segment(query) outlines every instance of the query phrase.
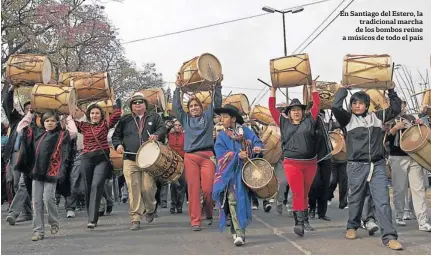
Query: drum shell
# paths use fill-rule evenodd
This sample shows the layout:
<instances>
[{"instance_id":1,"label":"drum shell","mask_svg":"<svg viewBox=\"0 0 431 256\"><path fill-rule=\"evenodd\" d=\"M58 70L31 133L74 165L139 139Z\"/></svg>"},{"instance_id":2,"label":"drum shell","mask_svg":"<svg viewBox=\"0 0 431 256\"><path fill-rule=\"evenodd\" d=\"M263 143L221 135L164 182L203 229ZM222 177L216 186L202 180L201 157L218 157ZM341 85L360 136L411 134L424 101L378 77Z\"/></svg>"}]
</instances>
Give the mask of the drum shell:
<instances>
[{"instance_id":1,"label":"drum shell","mask_svg":"<svg viewBox=\"0 0 431 256\"><path fill-rule=\"evenodd\" d=\"M59 83L66 86L71 86L71 83L72 79L76 78L92 76L90 72L62 72L60 73L59 74L58 83Z\"/></svg>"},{"instance_id":2,"label":"drum shell","mask_svg":"<svg viewBox=\"0 0 431 256\"><path fill-rule=\"evenodd\" d=\"M141 168L153 177L163 182L173 182L179 179L183 172L184 168L184 163L183 158L174 151L168 147L158 142L147 141L138 149L136 159L136 165ZM148 143L156 143L159 148L159 153L157 158L155 162L151 165L147 167L140 165L139 159L146 156L149 152L145 152L143 150Z\"/></svg>"},{"instance_id":3,"label":"drum shell","mask_svg":"<svg viewBox=\"0 0 431 256\"><path fill-rule=\"evenodd\" d=\"M46 56L33 54L16 54L9 57L6 66L6 76L10 83L17 87L20 86L32 86L37 83L41 83L48 84L52 77L52 68L50 59Z\"/></svg>"},{"instance_id":4,"label":"drum shell","mask_svg":"<svg viewBox=\"0 0 431 256\"><path fill-rule=\"evenodd\" d=\"M388 101L384 95L384 90L370 89L364 89L364 90L370 97L370 106L368 111L371 112L380 110L385 109L389 107L389 105Z\"/></svg>"},{"instance_id":5,"label":"drum shell","mask_svg":"<svg viewBox=\"0 0 431 256\"><path fill-rule=\"evenodd\" d=\"M329 136L333 147L332 155L334 159L334 160L341 161L345 161L347 160L346 149L346 145L345 141L344 136L337 132L329 132Z\"/></svg>"},{"instance_id":6,"label":"drum shell","mask_svg":"<svg viewBox=\"0 0 431 256\"><path fill-rule=\"evenodd\" d=\"M331 109L334 99L336 91L341 87L336 83L334 82L329 82L317 81L316 83L316 87L319 94L320 100L320 109ZM303 90L303 100L304 104L307 104L313 100L312 97L311 88L306 85L304 85Z\"/></svg>"},{"instance_id":7,"label":"drum shell","mask_svg":"<svg viewBox=\"0 0 431 256\"><path fill-rule=\"evenodd\" d=\"M95 103L100 106L104 112L105 111L107 113L112 114L114 111L114 107L113 107L114 105L112 100L110 99L106 100L102 100Z\"/></svg>"},{"instance_id":8,"label":"drum shell","mask_svg":"<svg viewBox=\"0 0 431 256\"><path fill-rule=\"evenodd\" d=\"M212 105L212 99L211 94L207 91L201 91L193 94L195 98L200 99L198 100L202 103L203 109L204 112L208 107L211 103ZM189 112L189 110L187 106L187 102L186 101L183 105L183 108L185 112Z\"/></svg>"},{"instance_id":9,"label":"drum shell","mask_svg":"<svg viewBox=\"0 0 431 256\"><path fill-rule=\"evenodd\" d=\"M273 123L275 123L273 118L271 114L269 109L263 106L259 105L255 105L252 111L251 110L250 119L251 119L255 120L260 123L266 125Z\"/></svg>"},{"instance_id":10,"label":"drum shell","mask_svg":"<svg viewBox=\"0 0 431 256\"><path fill-rule=\"evenodd\" d=\"M274 172L274 168L267 161L263 159L258 158L256 159L250 160L255 162L257 160L262 161L262 160L266 162L267 164L268 171L271 173L271 177L267 184L259 184L259 186L255 187L251 186L245 173L245 169L253 165L249 162L245 162L242 171L242 178L245 185L256 194L256 196L262 199L269 199L273 198L277 195L278 189L278 181Z\"/></svg>"},{"instance_id":11,"label":"drum shell","mask_svg":"<svg viewBox=\"0 0 431 256\"><path fill-rule=\"evenodd\" d=\"M422 96L421 110L422 109L423 109L425 105L431 106L431 90L429 90L425 92ZM426 113L425 114L429 116L431 116L431 108L428 108Z\"/></svg>"},{"instance_id":12,"label":"drum shell","mask_svg":"<svg viewBox=\"0 0 431 256\"><path fill-rule=\"evenodd\" d=\"M272 85L277 88L294 87L302 85L310 85L312 80L311 69L308 54L304 53L270 60L270 69Z\"/></svg>"},{"instance_id":13,"label":"drum shell","mask_svg":"<svg viewBox=\"0 0 431 256\"><path fill-rule=\"evenodd\" d=\"M68 87L63 87L53 84L37 84L32 88L31 100L32 108L37 112L44 113L50 111L55 111L61 114L71 114L76 107L76 92L74 88Z\"/></svg>"},{"instance_id":14,"label":"drum shell","mask_svg":"<svg viewBox=\"0 0 431 256\"><path fill-rule=\"evenodd\" d=\"M89 73L83 76L74 77L70 82L70 86L74 87L76 89L78 97L78 102L81 103L97 101L99 100L112 99L110 84L110 79L109 74L105 72L99 73Z\"/></svg>"},{"instance_id":15,"label":"drum shell","mask_svg":"<svg viewBox=\"0 0 431 256\"><path fill-rule=\"evenodd\" d=\"M405 152L411 157L420 165L426 169L431 171L431 128L425 125L414 125L404 131L402 135L401 134L400 145L401 149Z\"/></svg>"},{"instance_id":16,"label":"drum shell","mask_svg":"<svg viewBox=\"0 0 431 256\"><path fill-rule=\"evenodd\" d=\"M214 85L216 81L220 79L222 75L222 67L220 61L213 55L209 53L205 53L201 55L196 57L195 57L188 61L183 63L179 71L179 75L180 79L183 83L181 89L181 90L185 92L204 91L212 90ZM213 64L211 66L213 73L214 77L209 76L207 70L208 68L205 66L209 63Z\"/></svg>"},{"instance_id":17,"label":"drum shell","mask_svg":"<svg viewBox=\"0 0 431 256\"><path fill-rule=\"evenodd\" d=\"M162 111L166 110L167 108L167 103L165 97L164 91L162 89L158 88L155 88L151 89L144 89L139 92L143 93L149 105L147 109L152 110L156 108Z\"/></svg>"},{"instance_id":18,"label":"drum shell","mask_svg":"<svg viewBox=\"0 0 431 256\"><path fill-rule=\"evenodd\" d=\"M249 114L250 110L250 106L248 98L245 94L233 94L223 100L222 106L223 108L226 104L230 104L235 106L239 111L241 115L245 115Z\"/></svg>"},{"instance_id":19,"label":"drum shell","mask_svg":"<svg viewBox=\"0 0 431 256\"><path fill-rule=\"evenodd\" d=\"M392 63L390 55L385 54L381 55L345 55L343 63L343 72L342 85L349 85L353 88L380 89L390 89L394 87L392 80Z\"/></svg>"},{"instance_id":20,"label":"drum shell","mask_svg":"<svg viewBox=\"0 0 431 256\"><path fill-rule=\"evenodd\" d=\"M283 153L282 148L280 129L279 127L273 124L271 124L264 128L259 137L264 145L263 158L272 164L276 164L281 158Z\"/></svg>"},{"instance_id":21,"label":"drum shell","mask_svg":"<svg viewBox=\"0 0 431 256\"><path fill-rule=\"evenodd\" d=\"M114 170L122 170L123 168L123 154L119 154L113 147L110 147L110 158L113 164Z\"/></svg>"}]
</instances>

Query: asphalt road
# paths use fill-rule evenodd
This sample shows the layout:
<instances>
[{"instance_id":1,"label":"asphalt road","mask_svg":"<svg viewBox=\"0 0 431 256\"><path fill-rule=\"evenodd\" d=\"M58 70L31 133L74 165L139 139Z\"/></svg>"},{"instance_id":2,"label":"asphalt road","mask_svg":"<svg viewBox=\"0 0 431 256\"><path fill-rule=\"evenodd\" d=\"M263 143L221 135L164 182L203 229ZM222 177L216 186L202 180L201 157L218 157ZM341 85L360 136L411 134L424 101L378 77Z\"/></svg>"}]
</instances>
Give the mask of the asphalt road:
<instances>
[{"instance_id":1,"label":"asphalt road","mask_svg":"<svg viewBox=\"0 0 431 256\"><path fill-rule=\"evenodd\" d=\"M192 232L189 225L189 220L185 205L183 214L170 214L168 209L160 209L159 218L149 225L144 220L141 224L142 229L138 231L129 231L130 223L128 215L128 204L116 203L112 215L101 217L97 228L91 231L86 228L86 211L78 211L75 219L66 219L64 209L60 205L60 232L54 236L49 233L49 227L46 222L48 232L43 241L31 242L32 230L32 225L29 221L10 226L5 222L6 214L6 206L2 205L1 234L1 254L8 254L254 254L387 254L424 254L429 255L431 251L431 233L419 232L416 220L407 221L407 227L397 227L401 243L405 246L405 250L400 252L393 251L382 246L379 233L371 237L362 229L358 231L359 238L351 241L344 238L345 228L347 217L347 210L338 210L338 202L333 201L327 212L333 221L311 220L312 225L316 227L316 231L307 233L302 239L293 233L293 219L288 217L286 213L282 215L276 214L274 207L269 214L260 209L253 211L253 220L247 230L246 245L236 248L227 229L220 234L217 217L212 226L205 226L201 232ZM431 200L427 206L431 207Z\"/></svg>"}]
</instances>

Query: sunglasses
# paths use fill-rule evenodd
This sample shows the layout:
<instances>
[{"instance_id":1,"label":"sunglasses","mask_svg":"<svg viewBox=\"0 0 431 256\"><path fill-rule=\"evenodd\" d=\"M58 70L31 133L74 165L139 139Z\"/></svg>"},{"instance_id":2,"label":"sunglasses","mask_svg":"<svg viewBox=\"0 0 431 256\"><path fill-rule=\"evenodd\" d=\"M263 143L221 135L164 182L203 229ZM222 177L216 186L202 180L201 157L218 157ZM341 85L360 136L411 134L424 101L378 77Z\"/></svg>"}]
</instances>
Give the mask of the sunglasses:
<instances>
[{"instance_id":1,"label":"sunglasses","mask_svg":"<svg viewBox=\"0 0 431 256\"><path fill-rule=\"evenodd\" d=\"M145 102L142 100L136 100L131 102L133 103L131 104L142 104Z\"/></svg>"}]
</instances>

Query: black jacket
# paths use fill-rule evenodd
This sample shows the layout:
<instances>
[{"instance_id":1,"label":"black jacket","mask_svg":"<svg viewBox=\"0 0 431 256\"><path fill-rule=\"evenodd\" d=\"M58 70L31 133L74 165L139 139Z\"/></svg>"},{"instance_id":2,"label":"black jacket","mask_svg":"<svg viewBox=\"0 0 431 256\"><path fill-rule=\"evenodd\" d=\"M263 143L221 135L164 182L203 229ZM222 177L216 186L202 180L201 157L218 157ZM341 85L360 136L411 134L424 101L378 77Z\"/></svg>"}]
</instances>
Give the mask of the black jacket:
<instances>
[{"instance_id":1,"label":"black jacket","mask_svg":"<svg viewBox=\"0 0 431 256\"><path fill-rule=\"evenodd\" d=\"M135 121L136 116L133 114L127 114L122 117L118 123L112 136L112 142L115 149L121 144L126 152L131 152L136 153L141 145L139 136L138 132L138 128ZM167 130L161 117L157 113L149 112L147 111L144 116L144 126L142 132L142 138L143 142L147 141L149 137L149 134L154 135L158 135L158 140L163 143L166 135L167 134ZM124 154L124 159L135 161L137 155L131 154Z\"/></svg>"},{"instance_id":2,"label":"black jacket","mask_svg":"<svg viewBox=\"0 0 431 256\"><path fill-rule=\"evenodd\" d=\"M9 91L6 84L2 91L2 106L5 112L7 118L9 122L10 132L7 144L4 147L3 152L3 156L6 163L8 163L14 151L14 147L17 136L16 128L18 124L21 120L23 116L15 109L13 105L14 91Z\"/></svg>"},{"instance_id":3,"label":"black jacket","mask_svg":"<svg viewBox=\"0 0 431 256\"><path fill-rule=\"evenodd\" d=\"M384 159L385 154L383 144L384 123L396 117L401 111L401 100L393 89L388 90L388 95L390 100L390 104L389 108L365 114L367 116L358 116L343 109L343 103L348 94L347 89L341 88L336 92L332 108L333 114L342 127L346 127L347 133L346 139L347 155L348 161L357 162L375 162Z\"/></svg>"}]
</instances>

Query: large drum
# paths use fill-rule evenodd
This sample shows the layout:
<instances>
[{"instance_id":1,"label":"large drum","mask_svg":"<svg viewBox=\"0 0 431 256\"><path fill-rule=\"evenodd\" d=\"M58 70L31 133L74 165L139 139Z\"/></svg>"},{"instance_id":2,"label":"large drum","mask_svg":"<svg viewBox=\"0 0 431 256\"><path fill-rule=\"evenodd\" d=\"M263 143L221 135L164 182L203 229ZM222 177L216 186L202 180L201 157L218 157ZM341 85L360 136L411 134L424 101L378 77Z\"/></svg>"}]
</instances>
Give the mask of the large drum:
<instances>
[{"instance_id":1,"label":"large drum","mask_svg":"<svg viewBox=\"0 0 431 256\"><path fill-rule=\"evenodd\" d=\"M342 161L347 160L346 151L346 146L344 137L340 132L334 131L333 132L329 132L329 136L333 148L332 155L335 160Z\"/></svg>"},{"instance_id":2,"label":"large drum","mask_svg":"<svg viewBox=\"0 0 431 256\"><path fill-rule=\"evenodd\" d=\"M431 170L431 128L425 125L414 125L409 128L401 135L400 144L401 149L407 153L417 162L423 167L428 170Z\"/></svg>"},{"instance_id":3,"label":"large drum","mask_svg":"<svg viewBox=\"0 0 431 256\"><path fill-rule=\"evenodd\" d=\"M203 106L203 111L205 111L208 107L211 103L212 105L212 99L211 94L207 91L200 91L202 92L197 92L192 96L190 97L194 98L192 97L199 99ZM184 103L183 108L186 112L190 112L189 111L187 107L187 103Z\"/></svg>"},{"instance_id":4,"label":"large drum","mask_svg":"<svg viewBox=\"0 0 431 256\"><path fill-rule=\"evenodd\" d=\"M274 124L270 124L261 132L260 136L261 140L264 145L263 158L272 164L276 164L281 158L283 152L282 151L281 139L280 128Z\"/></svg>"},{"instance_id":5,"label":"large drum","mask_svg":"<svg viewBox=\"0 0 431 256\"><path fill-rule=\"evenodd\" d=\"M377 111L380 110L388 108L389 106L388 100L386 98L384 94L384 90L370 89L366 89L364 90L370 97L370 103L369 112Z\"/></svg>"},{"instance_id":6,"label":"large drum","mask_svg":"<svg viewBox=\"0 0 431 256\"><path fill-rule=\"evenodd\" d=\"M360 88L381 89L388 89L393 88L392 77L392 63L390 55L384 54L380 55L346 55L344 58L343 68L343 72L342 85L353 85L352 87Z\"/></svg>"},{"instance_id":7,"label":"large drum","mask_svg":"<svg viewBox=\"0 0 431 256\"><path fill-rule=\"evenodd\" d=\"M73 113L76 108L76 92L74 88L70 87L62 87L57 85L49 84L35 84L32 90L31 99L31 103L33 108L36 112L43 113L53 110L61 114L69 114Z\"/></svg>"},{"instance_id":8,"label":"large drum","mask_svg":"<svg viewBox=\"0 0 431 256\"><path fill-rule=\"evenodd\" d=\"M16 86L32 86L36 83L42 83L47 84L50 82L52 73L52 68L50 59L47 56L31 54L17 54L9 57L8 61L6 65L6 76L10 83Z\"/></svg>"},{"instance_id":9,"label":"large drum","mask_svg":"<svg viewBox=\"0 0 431 256\"><path fill-rule=\"evenodd\" d=\"M110 158L113 164L114 171L119 171L123 169L123 154L119 154L113 147L110 147Z\"/></svg>"},{"instance_id":10,"label":"large drum","mask_svg":"<svg viewBox=\"0 0 431 256\"><path fill-rule=\"evenodd\" d=\"M333 82L329 82L317 81L316 83L316 87L319 94L320 100L320 109L331 109L333 104L334 98L336 92L339 88L340 87L337 83ZM312 99L312 95L310 86L304 85L303 90L303 100L304 104L308 104Z\"/></svg>"},{"instance_id":11,"label":"large drum","mask_svg":"<svg viewBox=\"0 0 431 256\"><path fill-rule=\"evenodd\" d=\"M222 106L223 108L226 104L230 104L233 105L240 111L241 115L246 115L250 112L250 108L249 101L246 95L244 94L233 94L223 100Z\"/></svg>"},{"instance_id":12,"label":"large drum","mask_svg":"<svg viewBox=\"0 0 431 256\"><path fill-rule=\"evenodd\" d=\"M153 177L163 182L173 182L179 179L183 172L184 168L184 164L183 160L180 155L179 155L168 147L158 142L148 141L142 144L137 153L136 160L136 165L141 168L142 168Z\"/></svg>"},{"instance_id":13,"label":"large drum","mask_svg":"<svg viewBox=\"0 0 431 256\"><path fill-rule=\"evenodd\" d=\"M149 104L149 110L158 109L157 113L158 112L166 110L166 106L167 102L165 98L165 95L163 90L159 88L155 88L153 89L147 89L141 90L147 100Z\"/></svg>"},{"instance_id":14,"label":"large drum","mask_svg":"<svg viewBox=\"0 0 431 256\"><path fill-rule=\"evenodd\" d=\"M84 76L89 76L92 74L89 72L62 72L60 73L59 74L58 83L62 84L66 86L71 86L71 80L75 78L86 77Z\"/></svg>"},{"instance_id":15,"label":"large drum","mask_svg":"<svg viewBox=\"0 0 431 256\"><path fill-rule=\"evenodd\" d=\"M268 108L260 105L255 105L252 111L251 110L250 118L251 120L255 120L260 123L266 125L273 123L275 123L273 118Z\"/></svg>"},{"instance_id":16,"label":"large drum","mask_svg":"<svg viewBox=\"0 0 431 256\"><path fill-rule=\"evenodd\" d=\"M186 92L191 91L208 91L213 89L213 85L222 77L222 67L220 61L213 55L209 53L205 53L184 63L181 67L179 71L179 75L182 82L183 83L181 89Z\"/></svg>"},{"instance_id":17,"label":"large drum","mask_svg":"<svg viewBox=\"0 0 431 256\"><path fill-rule=\"evenodd\" d=\"M108 99L112 99L112 91L110 87L110 79L109 74L105 72L99 73L88 73L81 76L77 76L70 80L70 85L76 89L78 97L78 102L81 103L90 102L100 100Z\"/></svg>"},{"instance_id":18,"label":"large drum","mask_svg":"<svg viewBox=\"0 0 431 256\"><path fill-rule=\"evenodd\" d=\"M112 100L110 99L106 100L102 100L95 103L96 104L100 106L105 112L106 113L112 114L114 111L114 107L113 107L114 105Z\"/></svg>"},{"instance_id":19,"label":"large drum","mask_svg":"<svg viewBox=\"0 0 431 256\"><path fill-rule=\"evenodd\" d=\"M274 169L270 163L264 159L260 158L256 158L249 161L245 160L244 165L242 171L242 179L245 184L250 190L254 191L257 197L264 199L269 199L275 197L278 191L278 182L276 177L274 174Z\"/></svg>"},{"instance_id":20,"label":"large drum","mask_svg":"<svg viewBox=\"0 0 431 256\"><path fill-rule=\"evenodd\" d=\"M270 60L270 69L272 85L277 88L290 87L294 87L302 85L307 85L311 84L312 80L310 64L308 54L304 53Z\"/></svg>"}]
</instances>

